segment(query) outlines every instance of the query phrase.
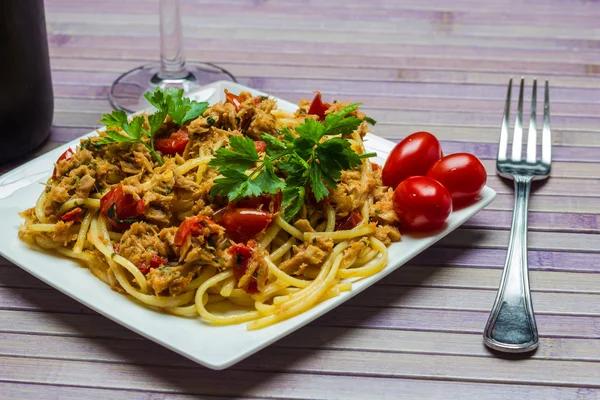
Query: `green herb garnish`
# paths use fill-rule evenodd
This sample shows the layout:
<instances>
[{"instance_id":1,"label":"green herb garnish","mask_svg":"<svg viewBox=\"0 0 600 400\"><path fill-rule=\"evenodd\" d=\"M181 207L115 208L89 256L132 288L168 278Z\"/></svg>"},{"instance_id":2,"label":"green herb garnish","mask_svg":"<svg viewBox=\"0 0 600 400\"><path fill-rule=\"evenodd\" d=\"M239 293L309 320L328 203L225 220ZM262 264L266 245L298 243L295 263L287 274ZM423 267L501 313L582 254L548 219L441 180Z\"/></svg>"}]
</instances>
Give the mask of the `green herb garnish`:
<instances>
[{"instance_id":1,"label":"green herb garnish","mask_svg":"<svg viewBox=\"0 0 600 400\"><path fill-rule=\"evenodd\" d=\"M215 180L210 194L227 196L230 201L241 197L256 196L266 193L274 194L282 189L282 204L285 219L290 220L301 210L308 187L312 192L316 201L320 201L329 195L330 190L337 190L337 182L341 177L342 170L351 169L361 164L361 158L372 157L375 153L359 155L351 148L351 143L343 137L353 133L363 121L361 119L348 115L357 109L360 103L355 103L335 113L328 114L322 123L312 119L307 119L295 128L295 134L288 128L281 129L281 139L265 133L261 138L267 145L267 151L262 159L258 156L253 140L247 137L232 136L230 142L231 149L219 149L209 164L224 176ZM246 172L253 166L257 166L250 173Z\"/></svg>"},{"instance_id":2,"label":"green herb garnish","mask_svg":"<svg viewBox=\"0 0 600 400\"><path fill-rule=\"evenodd\" d=\"M148 117L149 130L143 127L145 120L144 116L135 116L130 122L125 111L119 110L114 111L110 114L104 114L100 122L106 125L106 136L95 144L96 146L114 143L141 143L146 146L160 165L165 164L162 158L156 151L154 145L154 137L161 127L168 114L177 125L182 126L201 115L208 106L208 102L197 102L183 97L183 89L178 90L173 88L164 91L157 87L154 92L145 93L145 98L158 110ZM121 129L121 133L113 128Z\"/></svg>"}]
</instances>

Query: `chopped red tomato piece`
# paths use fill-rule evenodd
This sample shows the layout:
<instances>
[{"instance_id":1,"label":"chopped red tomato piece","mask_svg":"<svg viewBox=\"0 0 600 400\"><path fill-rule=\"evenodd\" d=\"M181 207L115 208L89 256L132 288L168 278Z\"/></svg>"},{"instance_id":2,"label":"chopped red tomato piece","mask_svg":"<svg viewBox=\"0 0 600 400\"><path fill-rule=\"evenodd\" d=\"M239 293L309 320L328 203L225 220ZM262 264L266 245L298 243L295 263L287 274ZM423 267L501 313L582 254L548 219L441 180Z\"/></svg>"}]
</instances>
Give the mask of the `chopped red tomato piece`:
<instances>
[{"instance_id":1,"label":"chopped red tomato piece","mask_svg":"<svg viewBox=\"0 0 600 400\"><path fill-rule=\"evenodd\" d=\"M268 99L268 96L265 96L259 95L254 98L254 102L255 104L259 104L263 101Z\"/></svg>"},{"instance_id":2,"label":"chopped red tomato piece","mask_svg":"<svg viewBox=\"0 0 600 400\"><path fill-rule=\"evenodd\" d=\"M239 200L234 203L230 204L230 207L245 208L251 208L264 211L267 211L271 213L276 213L280 208L282 199L282 195L281 191L278 191L277 194L272 195L270 194L263 194L259 196L250 197L244 198Z\"/></svg>"},{"instance_id":3,"label":"chopped red tomato piece","mask_svg":"<svg viewBox=\"0 0 600 400\"><path fill-rule=\"evenodd\" d=\"M69 147L66 151L61 154L57 160L56 163L57 164L61 161L71 159L74 154L75 153ZM53 171L53 173L52 178L56 178L56 172L57 174L56 166Z\"/></svg>"},{"instance_id":4,"label":"chopped red tomato piece","mask_svg":"<svg viewBox=\"0 0 600 400\"><path fill-rule=\"evenodd\" d=\"M316 94L309 108L308 113L310 115L318 115L320 120L325 120L325 112L329 109L330 105L322 101L321 94L320 92L316 92Z\"/></svg>"},{"instance_id":5,"label":"chopped red tomato piece","mask_svg":"<svg viewBox=\"0 0 600 400\"><path fill-rule=\"evenodd\" d=\"M101 198L100 203L100 209L101 213L116 229L123 230L127 229L136 219L144 214L144 203L142 199L136 201L132 194L128 194L124 193L122 185L118 185Z\"/></svg>"},{"instance_id":6,"label":"chopped red tomato piece","mask_svg":"<svg viewBox=\"0 0 600 400\"><path fill-rule=\"evenodd\" d=\"M225 88L226 101L234 105L237 112L239 110L242 102L240 97L237 95L231 93L226 89Z\"/></svg>"},{"instance_id":7,"label":"chopped red tomato piece","mask_svg":"<svg viewBox=\"0 0 600 400\"><path fill-rule=\"evenodd\" d=\"M251 256L252 258L254 242L251 241L248 245L240 243L236 244L229 249L229 253L232 255L233 263L233 276L238 281L246 274ZM256 278L253 275L245 289L247 293L253 294L259 292Z\"/></svg>"},{"instance_id":8,"label":"chopped red tomato piece","mask_svg":"<svg viewBox=\"0 0 600 400\"><path fill-rule=\"evenodd\" d=\"M159 268L167 263L167 261L156 253L154 253L151 258L150 264L149 266L144 262L140 263L137 267L144 275L148 273L151 269Z\"/></svg>"},{"instance_id":9,"label":"chopped red tomato piece","mask_svg":"<svg viewBox=\"0 0 600 400\"><path fill-rule=\"evenodd\" d=\"M254 141L254 145L258 153L265 152L267 148L267 146L265 142L263 141Z\"/></svg>"},{"instance_id":10,"label":"chopped red tomato piece","mask_svg":"<svg viewBox=\"0 0 600 400\"><path fill-rule=\"evenodd\" d=\"M349 215L336 221L335 230L348 230L352 229L358 225L363 219L360 213L355 210L353 210Z\"/></svg>"},{"instance_id":11,"label":"chopped red tomato piece","mask_svg":"<svg viewBox=\"0 0 600 400\"><path fill-rule=\"evenodd\" d=\"M159 138L155 140L155 148L163 153L171 155L174 154L182 154L186 147L189 141L189 137L188 132L186 127L181 127L180 129L172 133L169 137Z\"/></svg>"},{"instance_id":12,"label":"chopped red tomato piece","mask_svg":"<svg viewBox=\"0 0 600 400\"><path fill-rule=\"evenodd\" d=\"M236 242L246 242L254 237L265 229L272 222L272 215L269 213L264 211L248 208L230 208L223 214L221 224L225 229L230 238Z\"/></svg>"},{"instance_id":13,"label":"chopped red tomato piece","mask_svg":"<svg viewBox=\"0 0 600 400\"><path fill-rule=\"evenodd\" d=\"M67 221L75 221L80 222L83 218L83 210L81 207L77 207L67 212L61 216L61 220L66 222Z\"/></svg>"},{"instance_id":14,"label":"chopped red tomato piece","mask_svg":"<svg viewBox=\"0 0 600 400\"><path fill-rule=\"evenodd\" d=\"M174 245L181 246L189 235L196 236L200 235L205 233L205 229L208 229L209 234L218 232L218 225L209 218L202 216L193 216L187 218L182 222L177 231L174 240Z\"/></svg>"}]
</instances>

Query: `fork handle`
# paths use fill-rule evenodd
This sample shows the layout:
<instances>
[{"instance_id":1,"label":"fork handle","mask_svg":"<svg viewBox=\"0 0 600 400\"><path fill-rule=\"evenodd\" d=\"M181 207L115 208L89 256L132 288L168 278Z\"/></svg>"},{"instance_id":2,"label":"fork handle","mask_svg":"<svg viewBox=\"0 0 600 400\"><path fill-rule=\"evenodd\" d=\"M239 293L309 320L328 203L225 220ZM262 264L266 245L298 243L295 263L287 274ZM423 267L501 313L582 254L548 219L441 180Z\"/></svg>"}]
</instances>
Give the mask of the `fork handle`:
<instances>
[{"instance_id":1,"label":"fork handle","mask_svg":"<svg viewBox=\"0 0 600 400\"><path fill-rule=\"evenodd\" d=\"M518 353L531 351L538 347L538 335L529 288L527 254L527 221L528 203L531 185L531 177L514 176L515 196L515 203L506 262L497 296L484 331L484 342L488 347L505 352Z\"/></svg>"}]
</instances>

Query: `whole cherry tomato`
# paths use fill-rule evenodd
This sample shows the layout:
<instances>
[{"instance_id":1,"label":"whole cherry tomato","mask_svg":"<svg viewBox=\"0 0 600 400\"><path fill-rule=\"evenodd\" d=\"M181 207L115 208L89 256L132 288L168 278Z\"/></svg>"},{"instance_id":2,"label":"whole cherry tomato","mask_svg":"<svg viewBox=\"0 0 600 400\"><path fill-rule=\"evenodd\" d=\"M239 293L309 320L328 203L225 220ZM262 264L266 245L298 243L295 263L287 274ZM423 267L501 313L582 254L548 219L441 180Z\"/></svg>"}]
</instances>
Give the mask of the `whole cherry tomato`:
<instances>
[{"instance_id":1,"label":"whole cherry tomato","mask_svg":"<svg viewBox=\"0 0 600 400\"><path fill-rule=\"evenodd\" d=\"M272 215L267 212L259 210L246 208L231 208L224 213L220 224L224 227L228 235L236 242L240 243L245 242L253 238L267 227L272 220Z\"/></svg>"},{"instance_id":2,"label":"whole cherry tomato","mask_svg":"<svg viewBox=\"0 0 600 400\"><path fill-rule=\"evenodd\" d=\"M442 157L442 153L440 144L436 137L430 133L426 132L417 132L408 136L396 145L388 157L382 171L382 176L383 184L394 188L401 182L407 178L413 176L424 176L432 165Z\"/></svg>"},{"instance_id":3,"label":"whole cherry tomato","mask_svg":"<svg viewBox=\"0 0 600 400\"><path fill-rule=\"evenodd\" d=\"M393 199L393 207L402 225L410 230L425 231L441 228L452 211L452 200L449 192L442 184L431 178L423 176L414 176L406 179L398 185L394 192Z\"/></svg>"},{"instance_id":4,"label":"whole cherry tomato","mask_svg":"<svg viewBox=\"0 0 600 400\"><path fill-rule=\"evenodd\" d=\"M157 138L155 141L155 148L163 153L171 155L176 153L180 154L184 151L186 146L189 141L189 137L188 132L186 127L183 127L178 130L172 133L169 137Z\"/></svg>"},{"instance_id":5,"label":"whole cherry tomato","mask_svg":"<svg viewBox=\"0 0 600 400\"><path fill-rule=\"evenodd\" d=\"M426 176L436 180L448 189L452 198L454 208L467 205L473 201L485 185L487 180L487 176L485 168L478 158L471 154L467 153L457 153L446 156L442 158L432 165Z\"/></svg>"}]
</instances>

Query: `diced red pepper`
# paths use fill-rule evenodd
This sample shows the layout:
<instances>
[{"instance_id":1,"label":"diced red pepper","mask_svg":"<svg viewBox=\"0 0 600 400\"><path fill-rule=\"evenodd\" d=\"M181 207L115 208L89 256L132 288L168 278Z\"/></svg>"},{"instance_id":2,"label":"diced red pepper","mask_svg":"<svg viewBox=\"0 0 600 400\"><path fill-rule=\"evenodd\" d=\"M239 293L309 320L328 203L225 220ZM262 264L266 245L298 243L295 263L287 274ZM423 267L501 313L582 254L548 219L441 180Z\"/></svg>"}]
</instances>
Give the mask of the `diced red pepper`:
<instances>
[{"instance_id":1,"label":"diced red pepper","mask_svg":"<svg viewBox=\"0 0 600 400\"><path fill-rule=\"evenodd\" d=\"M196 236L203 234L205 229L208 228L210 233L217 233L219 230L218 225L209 218L202 216L193 216L187 218L182 222L177 231L175 235L174 242L175 245L180 246L184 243L186 239L189 235Z\"/></svg>"},{"instance_id":2,"label":"diced red pepper","mask_svg":"<svg viewBox=\"0 0 600 400\"><path fill-rule=\"evenodd\" d=\"M67 221L73 221L80 222L83 218L83 209L80 207L76 207L61 216L61 220L66 222Z\"/></svg>"},{"instance_id":3,"label":"diced red pepper","mask_svg":"<svg viewBox=\"0 0 600 400\"><path fill-rule=\"evenodd\" d=\"M237 95L231 93L226 89L225 88L226 101L234 105L237 113L239 110L242 102L240 97Z\"/></svg>"},{"instance_id":4,"label":"diced red pepper","mask_svg":"<svg viewBox=\"0 0 600 400\"><path fill-rule=\"evenodd\" d=\"M254 145L257 152L260 153L265 152L267 148L267 146L265 142L263 141L254 141Z\"/></svg>"},{"instance_id":5,"label":"diced red pepper","mask_svg":"<svg viewBox=\"0 0 600 400\"><path fill-rule=\"evenodd\" d=\"M329 109L330 105L322 101L321 94L320 92L316 92L316 94L309 108L308 113L310 115L318 115L320 120L323 121L325 118L325 112Z\"/></svg>"},{"instance_id":6,"label":"diced red pepper","mask_svg":"<svg viewBox=\"0 0 600 400\"><path fill-rule=\"evenodd\" d=\"M101 198L100 203L100 209L101 213L116 229L123 230L127 229L136 219L144 214L144 204L143 199L136 201L132 194L125 194L122 185L118 185Z\"/></svg>"},{"instance_id":7,"label":"diced red pepper","mask_svg":"<svg viewBox=\"0 0 600 400\"><path fill-rule=\"evenodd\" d=\"M156 149L162 152L162 153L170 155L175 154L182 154L186 147L189 141L189 137L188 132L186 127L181 127L180 129L174 132L168 137L159 138L154 141Z\"/></svg>"},{"instance_id":8,"label":"diced red pepper","mask_svg":"<svg viewBox=\"0 0 600 400\"><path fill-rule=\"evenodd\" d=\"M250 242L249 245L241 243L236 244L229 249L229 253L232 255L233 261L233 276L238 281L247 273L248 265L253 253L254 242ZM256 278L252 276L248 284L245 288L246 292L252 294L258 293L258 286Z\"/></svg>"},{"instance_id":9,"label":"diced red pepper","mask_svg":"<svg viewBox=\"0 0 600 400\"><path fill-rule=\"evenodd\" d=\"M348 230L352 229L358 225L362 221L362 217L360 213L355 210L353 210L349 215L336 221L335 230Z\"/></svg>"},{"instance_id":10,"label":"diced red pepper","mask_svg":"<svg viewBox=\"0 0 600 400\"><path fill-rule=\"evenodd\" d=\"M57 164L61 161L71 159L74 154L75 153L69 147L66 151L61 154L57 160L56 163ZM52 177L55 180L57 171L55 166Z\"/></svg>"}]
</instances>

